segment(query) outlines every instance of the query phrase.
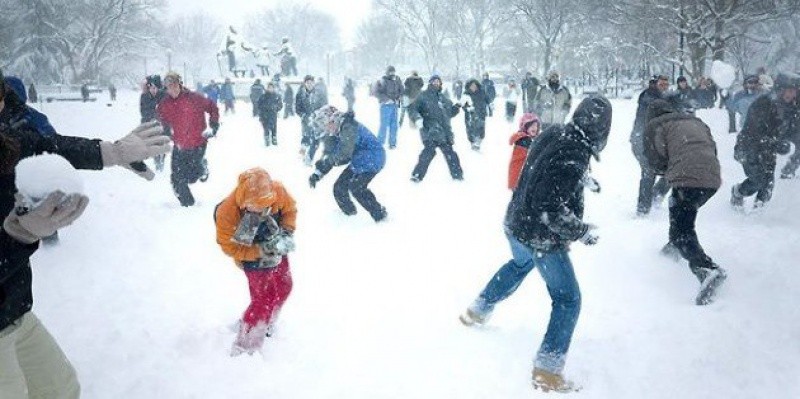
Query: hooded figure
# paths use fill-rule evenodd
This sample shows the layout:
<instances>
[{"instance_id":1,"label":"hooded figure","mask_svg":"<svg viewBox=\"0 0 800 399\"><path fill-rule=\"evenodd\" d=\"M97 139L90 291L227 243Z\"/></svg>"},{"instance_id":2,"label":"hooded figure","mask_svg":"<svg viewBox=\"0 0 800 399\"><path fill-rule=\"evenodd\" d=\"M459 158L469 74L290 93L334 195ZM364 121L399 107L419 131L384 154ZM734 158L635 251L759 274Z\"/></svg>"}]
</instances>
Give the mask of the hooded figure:
<instances>
[{"instance_id":1,"label":"hooded figure","mask_svg":"<svg viewBox=\"0 0 800 399\"><path fill-rule=\"evenodd\" d=\"M537 115L533 113L524 113L520 120L519 130L512 135L508 143L514 146L509 166L508 181L508 186L512 191L516 188L520 173L525 161L530 147L541 132L541 124Z\"/></svg>"},{"instance_id":2,"label":"hooded figure","mask_svg":"<svg viewBox=\"0 0 800 399\"><path fill-rule=\"evenodd\" d=\"M465 125L468 139L475 151L479 150L482 141L485 137L485 132L487 109L486 99L480 82L476 79L469 79L466 83L464 94L469 97L464 106L464 111Z\"/></svg>"},{"instance_id":3,"label":"hooded figure","mask_svg":"<svg viewBox=\"0 0 800 399\"><path fill-rule=\"evenodd\" d=\"M22 118L26 123L35 128L38 133L44 136L52 136L56 134L54 127L50 123L46 115L28 106L21 106L17 108L20 112L17 114L17 118ZM21 105L27 104L28 98L24 84L21 79L14 76L7 76L3 79L5 83L17 96ZM13 110L13 107L8 108Z\"/></svg>"},{"instance_id":4,"label":"hooded figure","mask_svg":"<svg viewBox=\"0 0 800 399\"><path fill-rule=\"evenodd\" d=\"M519 182L507 210L505 222L507 238L512 249L512 258L497 271L480 294L460 317L461 322L468 326L485 324L498 303L512 294L533 268L537 267L545 282L552 301L552 309L546 335L535 357L532 378L533 385L546 391L571 392L580 388L563 377L563 370L572 335L578 319L581 305L580 291L568 253L571 242L580 241L587 245L596 244L598 237L591 232L592 226L583 221L583 180L592 156L598 158L607 141L611 123L611 105L607 99L598 96L585 98L575 111L572 121L566 125L554 125L545 130L529 151Z\"/></svg>"},{"instance_id":5,"label":"hooded figure","mask_svg":"<svg viewBox=\"0 0 800 399\"><path fill-rule=\"evenodd\" d=\"M281 183L272 179L263 168L252 168L240 174L236 188L216 208L214 214L217 241L224 253L232 258L237 266L243 270L248 280L251 302L242 317L238 335L233 345L231 355L236 356L246 352L251 355L262 347L265 337L269 335L281 308L291 291L292 281L287 253L294 249L292 235L294 231L297 209L294 201ZM242 238L241 230L253 230L247 241Z\"/></svg>"}]
</instances>

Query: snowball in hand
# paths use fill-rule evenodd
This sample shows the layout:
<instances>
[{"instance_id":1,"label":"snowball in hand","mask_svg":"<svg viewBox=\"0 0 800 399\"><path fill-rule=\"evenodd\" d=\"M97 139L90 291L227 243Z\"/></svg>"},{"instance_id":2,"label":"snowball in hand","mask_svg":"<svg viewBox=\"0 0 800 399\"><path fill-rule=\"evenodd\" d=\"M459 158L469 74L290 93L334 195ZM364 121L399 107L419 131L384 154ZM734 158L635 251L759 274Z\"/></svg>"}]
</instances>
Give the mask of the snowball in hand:
<instances>
[{"instance_id":1,"label":"snowball in hand","mask_svg":"<svg viewBox=\"0 0 800 399\"><path fill-rule=\"evenodd\" d=\"M83 183L77 171L67 160L60 156L51 154L44 154L21 160L16 167L16 185L20 193L32 200L39 200L44 198L49 194L56 191L60 191L66 194L83 194Z\"/></svg>"}]
</instances>

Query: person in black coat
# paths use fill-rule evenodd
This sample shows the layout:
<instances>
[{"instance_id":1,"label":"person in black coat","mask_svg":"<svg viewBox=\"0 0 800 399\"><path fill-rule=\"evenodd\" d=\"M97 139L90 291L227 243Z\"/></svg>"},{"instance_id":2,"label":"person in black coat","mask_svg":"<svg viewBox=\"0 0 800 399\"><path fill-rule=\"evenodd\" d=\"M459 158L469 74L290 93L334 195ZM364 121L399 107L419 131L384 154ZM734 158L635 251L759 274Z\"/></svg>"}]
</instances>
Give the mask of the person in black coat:
<instances>
[{"instance_id":1,"label":"person in black coat","mask_svg":"<svg viewBox=\"0 0 800 399\"><path fill-rule=\"evenodd\" d=\"M294 106L294 102L295 96L294 91L289 83L285 83L285 89L283 97L284 105L284 110L283 119L287 119L290 116L295 116Z\"/></svg>"},{"instance_id":2,"label":"person in black coat","mask_svg":"<svg viewBox=\"0 0 800 399\"><path fill-rule=\"evenodd\" d=\"M523 99L524 113L531 113L535 112L536 108L536 104L535 100L537 96L540 87L540 83L538 79L533 76L531 72L527 72L524 79L521 84L522 95Z\"/></svg>"},{"instance_id":3,"label":"person in black coat","mask_svg":"<svg viewBox=\"0 0 800 399\"><path fill-rule=\"evenodd\" d=\"M666 180L657 177L650 167L644 149L644 134L648 106L657 99L664 99L664 94L669 87L668 77L662 75L654 77L649 83L648 88L641 93L638 99L638 106L633 128L630 138L633 153L641 168L637 206L636 212L637 216L644 216L648 214L654 202L659 202L666 195L669 190Z\"/></svg>"},{"instance_id":4,"label":"person in black coat","mask_svg":"<svg viewBox=\"0 0 800 399\"><path fill-rule=\"evenodd\" d=\"M96 170L113 165L125 165L144 160L139 154L148 157L169 151L169 139L161 136L161 128L153 124L141 126L122 139L114 143L85 138L42 134L27 120L18 116L26 114L25 105L14 92L7 88L0 71L0 214L4 220L0 235L0 338L7 337L13 332L18 335L16 342L11 342L14 358L9 359L6 353L0 353L2 364L12 366L24 375L16 384L3 382L3 394L18 397L54 395L60 397L78 398L80 390L75 371L52 337L31 311L33 303L31 257L38 247L40 239L70 224L82 214L88 203L88 198L79 194L65 195L59 192L52 193L32 209L15 207L16 181L14 169L19 160L47 152L64 156L75 168Z\"/></svg>"},{"instance_id":5,"label":"person in black coat","mask_svg":"<svg viewBox=\"0 0 800 399\"><path fill-rule=\"evenodd\" d=\"M420 132L424 147L419 156L419 160L412 173L411 181L419 182L424 179L429 165L436 153L436 147L441 150L446 160L452 178L456 180L463 180L463 173L458 156L453 149L454 137L450 123L450 119L457 115L460 108L459 104L453 104L447 97L442 94L442 81L438 75L432 75L428 87L410 107L422 116L423 126Z\"/></svg>"},{"instance_id":6,"label":"person in black coat","mask_svg":"<svg viewBox=\"0 0 800 399\"><path fill-rule=\"evenodd\" d=\"M544 131L532 145L526 159L518 185L507 208L505 219L505 231L512 250L512 258L498 270L475 300L459 318L467 326L486 324L497 304L513 294L531 270L536 267L544 280L552 301L552 309L546 334L535 358L532 376L534 387L568 393L579 388L563 377L563 369L581 307L581 294L569 255L569 245L577 240L587 245L594 245L599 238L593 232L593 226L583 221L584 205L583 194L585 177L592 156L599 160L599 154L605 146L610 131L612 110L608 100L599 96L585 98L575 111L571 122L565 125L553 125Z\"/></svg>"},{"instance_id":7,"label":"person in black coat","mask_svg":"<svg viewBox=\"0 0 800 399\"><path fill-rule=\"evenodd\" d=\"M313 75L306 75L303 84L298 90L295 99L295 110L297 115L301 117L302 128L301 145L301 152L304 158L304 163L310 166L313 162L319 141L312 125L312 121L313 113L325 105L323 96L318 94Z\"/></svg>"},{"instance_id":8,"label":"person in black coat","mask_svg":"<svg viewBox=\"0 0 800 399\"><path fill-rule=\"evenodd\" d=\"M734 158L742 164L746 179L740 183L733 186L731 192L731 204L737 211L742 211L745 197L756 195L753 208L760 208L770 201L774 184L774 176L776 165L776 154L785 154L790 151L789 138L798 128L798 91L800 87L800 75L779 74L775 80L773 92L756 99L750 107L742 129L738 135L734 151Z\"/></svg>"},{"instance_id":9,"label":"person in black coat","mask_svg":"<svg viewBox=\"0 0 800 399\"><path fill-rule=\"evenodd\" d=\"M140 122L144 123L158 120L158 116L156 110L157 106L165 96L164 90L161 84L161 80L159 75L147 76L143 94L140 95ZM163 171L165 162L165 155L159 155L154 157L155 167L158 172ZM165 135L170 136L168 127L165 131Z\"/></svg>"},{"instance_id":10,"label":"person in black coat","mask_svg":"<svg viewBox=\"0 0 800 399\"><path fill-rule=\"evenodd\" d=\"M281 97L275 90L275 85L271 82L267 84L265 93L260 96L257 105L257 113L264 130L264 140L266 146L277 145L277 124L278 112L283 108L283 101Z\"/></svg>"},{"instance_id":11,"label":"person in black coat","mask_svg":"<svg viewBox=\"0 0 800 399\"><path fill-rule=\"evenodd\" d=\"M490 118L493 113L493 102L496 97L496 89L493 80L490 79L488 73L483 73L483 79L481 83L485 94L485 98L487 106L487 114Z\"/></svg>"},{"instance_id":12,"label":"person in black coat","mask_svg":"<svg viewBox=\"0 0 800 399\"><path fill-rule=\"evenodd\" d=\"M346 99L347 103L347 112L353 112L353 107L355 100L355 85L353 80L349 77L345 77L344 87L342 94L345 99Z\"/></svg>"},{"instance_id":13,"label":"person in black coat","mask_svg":"<svg viewBox=\"0 0 800 399\"><path fill-rule=\"evenodd\" d=\"M465 123L468 139L475 151L479 150L482 141L485 137L486 102L484 93L480 84L476 79L471 79L466 82L466 87L465 94L469 97L469 101L464 106Z\"/></svg>"}]
</instances>

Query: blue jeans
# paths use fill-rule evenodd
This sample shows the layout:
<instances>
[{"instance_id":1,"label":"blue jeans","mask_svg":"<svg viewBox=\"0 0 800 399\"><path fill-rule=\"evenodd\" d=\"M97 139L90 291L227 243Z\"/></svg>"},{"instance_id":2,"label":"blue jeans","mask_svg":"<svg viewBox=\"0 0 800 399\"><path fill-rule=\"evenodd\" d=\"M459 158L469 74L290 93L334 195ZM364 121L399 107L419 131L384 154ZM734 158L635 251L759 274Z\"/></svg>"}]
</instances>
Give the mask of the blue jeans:
<instances>
[{"instance_id":1,"label":"blue jeans","mask_svg":"<svg viewBox=\"0 0 800 399\"><path fill-rule=\"evenodd\" d=\"M395 147L397 143L398 117L398 106L394 103L387 103L385 104L381 104L380 109L380 126L377 137L382 146L386 140L386 131L389 131L389 147Z\"/></svg>"},{"instance_id":2,"label":"blue jeans","mask_svg":"<svg viewBox=\"0 0 800 399\"><path fill-rule=\"evenodd\" d=\"M542 343L537 353L534 365L550 372L561 374L580 311L581 303L580 290L566 249L547 252L538 251L525 246L512 236L507 234L513 257L498 270L472 305L472 310L484 315L491 313L495 305L513 294L530 271L536 267L545 282L552 301L552 310L547 330Z\"/></svg>"}]
</instances>

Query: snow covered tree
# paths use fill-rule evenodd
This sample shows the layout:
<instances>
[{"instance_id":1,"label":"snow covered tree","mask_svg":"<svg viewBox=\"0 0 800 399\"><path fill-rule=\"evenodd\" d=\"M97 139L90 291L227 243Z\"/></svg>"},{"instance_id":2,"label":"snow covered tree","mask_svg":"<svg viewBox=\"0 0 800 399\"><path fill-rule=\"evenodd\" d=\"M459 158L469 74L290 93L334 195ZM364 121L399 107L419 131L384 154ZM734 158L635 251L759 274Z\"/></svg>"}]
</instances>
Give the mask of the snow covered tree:
<instances>
[{"instance_id":1,"label":"snow covered tree","mask_svg":"<svg viewBox=\"0 0 800 399\"><path fill-rule=\"evenodd\" d=\"M446 29L446 18L452 17L446 13L446 0L375 0L374 5L377 10L388 13L396 18L403 30L407 39L417 47L423 53L429 72L439 72L439 67L443 64L444 46L449 34Z\"/></svg>"},{"instance_id":2,"label":"snow covered tree","mask_svg":"<svg viewBox=\"0 0 800 399\"><path fill-rule=\"evenodd\" d=\"M370 73L375 72L382 72L387 65L397 64L402 55L403 36L402 29L399 24L393 17L382 14L377 14L363 22L358 28L356 35L356 56L359 69Z\"/></svg>"},{"instance_id":3,"label":"snow covered tree","mask_svg":"<svg viewBox=\"0 0 800 399\"><path fill-rule=\"evenodd\" d=\"M512 27L505 24L512 19L512 14L507 11L510 0L466 0L457 2L448 2L444 5L447 16L444 21L446 30L455 43L458 65L463 56L468 60L468 72L477 77L486 68L487 50L493 45L500 35L502 29L508 29Z\"/></svg>"}]
</instances>

